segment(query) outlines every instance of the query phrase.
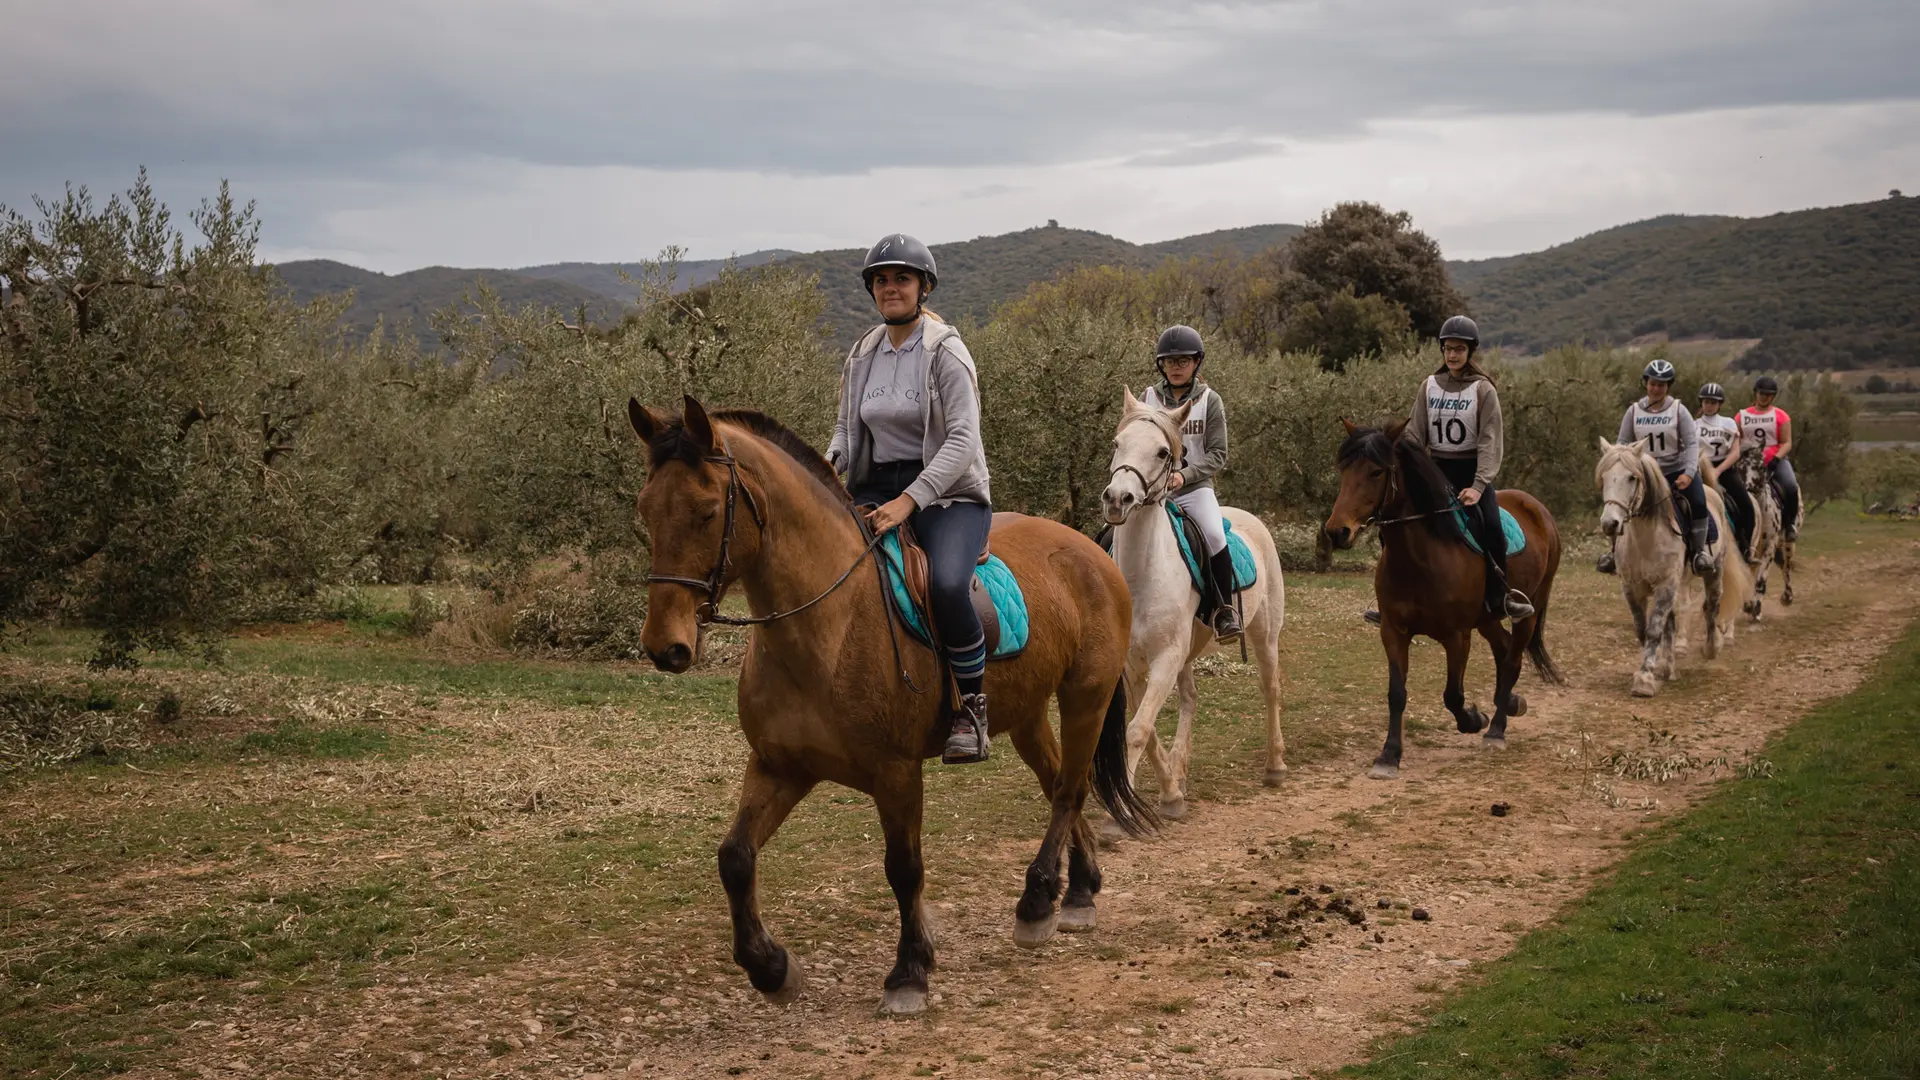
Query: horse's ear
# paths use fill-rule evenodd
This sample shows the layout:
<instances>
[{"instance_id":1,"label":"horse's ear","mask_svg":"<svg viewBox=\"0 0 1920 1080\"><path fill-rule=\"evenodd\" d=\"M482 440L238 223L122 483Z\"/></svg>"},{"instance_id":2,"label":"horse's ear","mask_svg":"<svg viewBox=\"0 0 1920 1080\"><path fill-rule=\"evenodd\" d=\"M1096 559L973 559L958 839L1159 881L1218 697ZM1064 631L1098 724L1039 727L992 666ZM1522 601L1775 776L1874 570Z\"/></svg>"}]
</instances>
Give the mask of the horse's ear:
<instances>
[{"instance_id":1,"label":"horse's ear","mask_svg":"<svg viewBox=\"0 0 1920 1080\"><path fill-rule=\"evenodd\" d=\"M1130 415L1138 411L1142 407L1142 403L1135 397L1129 385L1123 384L1123 415Z\"/></svg>"},{"instance_id":2,"label":"horse's ear","mask_svg":"<svg viewBox=\"0 0 1920 1080\"><path fill-rule=\"evenodd\" d=\"M1357 425L1343 416L1339 419L1346 432L1350 435L1354 433L1357 429Z\"/></svg>"},{"instance_id":3,"label":"horse's ear","mask_svg":"<svg viewBox=\"0 0 1920 1080\"><path fill-rule=\"evenodd\" d=\"M650 444L658 432L664 428L667 422L667 418L651 409L643 406L634 398L630 397L627 409L630 424L642 443Z\"/></svg>"},{"instance_id":4,"label":"horse's ear","mask_svg":"<svg viewBox=\"0 0 1920 1080\"><path fill-rule=\"evenodd\" d=\"M685 395L683 407L684 426L689 437L709 454L714 454L720 452L720 442L711 420L703 405L691 395Z\"/></svg>"},{"instance_id":5,"label":"horse's ear","mask_svg":"<svg viewBox=\"0 0 1920 1080\"><path fill-rule=\"evenodd\" d=\"M1410 421L1404 417L1388 423L1384 430L1389 441L1395 443L1399 442Z\"/></svg>"},{"instance_id":6,"label":"horse's ear","mask_svg":"<svg viewBox=\"0 0 1920 1080\"><path fill-rule=\"evenodd\" d=\"M1653 437L1649 435L1636 441L1634 445L1643 453L1651 455L1653 444Z\"/></svg>"},{"instance_id":7,"label":"horse's ear","mask_svg":"<svg viewBox=\"0 0 1920 1080\"><path fill-rule=\"evenodd\" d=\"M1604 436L1597 436L1599 447L1603 453L1613 448L1616 445Z\"/></svg>"},{"instance_id":8,"label":"horse's ear","mask_svg":"<svg viewBox=\"0 0 1920 1080\"><path fill-rule=\"evenodd\" d=\"M1196 399L1190 397L1178 410L1173 411L1171 417L1176 429L1183 427L1196 403Z\"/></svg>"}]
</instances>

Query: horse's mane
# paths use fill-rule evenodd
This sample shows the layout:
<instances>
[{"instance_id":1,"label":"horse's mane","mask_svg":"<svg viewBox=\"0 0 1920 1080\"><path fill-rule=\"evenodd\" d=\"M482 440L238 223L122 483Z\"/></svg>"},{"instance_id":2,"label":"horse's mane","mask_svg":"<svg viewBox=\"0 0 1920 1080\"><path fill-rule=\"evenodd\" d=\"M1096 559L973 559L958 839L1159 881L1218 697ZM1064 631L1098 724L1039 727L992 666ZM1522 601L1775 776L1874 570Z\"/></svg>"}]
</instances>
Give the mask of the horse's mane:
<instances>
[{"instance_id":1,"label":"horse's mane","mask_svg":"<svg viewBox=\"0 0 1920 1080\"><path fill-rule=\"evenodd\" d=\"M851 497L831 466L821 454L801 436L766 414L752 409L723 409L711 411L708 418L717 424L724 424L739 428L770 443L787 455L839 502L851 505ZM682 418L673 418L656 435L649 445L651 468L657 468L666 461L676 460L698 466L704 459L708 450L687 433Z\"/></svg>"},{"instance_id":2,"label":"horse's mane","mask_svg":"<svg viewBox=\"0 0 1920 1080\"><path fill-rule=\"evenodd\" d=\"M1338 468L1343 470L1364 459L1391 471L1397 468L1406 498L1411 502L1413 513L1428 514L1447 509L1453 504L1455 497L1449 482L1428 454L1403 433L1398 440L1391 439L1384 430L1360 427L1353 430L1341 444L1336 459Z\"/></svg>"},{"instance_id":3,"label":"horse's mane","mask_svg":"<svg viewBox=\"0 0 1920 1080\"><path fill-rule=\"evenodd\" d=\"M1604 450L1595 470L1596 483L1602 482L1605 475L1615 463L1624 460L1642 481L1639 502L1633 509L1635 516L1651 516L1664 511L1670 491L1656 459L1637 443L1611 444Z\"/></svg>"}]
</instances>

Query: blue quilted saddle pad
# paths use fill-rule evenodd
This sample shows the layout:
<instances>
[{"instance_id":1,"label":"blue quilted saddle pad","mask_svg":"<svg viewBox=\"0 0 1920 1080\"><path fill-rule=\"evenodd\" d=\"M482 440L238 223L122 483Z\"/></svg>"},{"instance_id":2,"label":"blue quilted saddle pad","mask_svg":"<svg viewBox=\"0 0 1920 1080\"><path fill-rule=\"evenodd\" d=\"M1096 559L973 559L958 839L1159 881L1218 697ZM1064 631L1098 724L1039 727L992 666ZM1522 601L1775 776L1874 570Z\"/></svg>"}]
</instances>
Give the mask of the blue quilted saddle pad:
<instances>
[{"instance_id":1,"label":"blue quilted saddle pad","mask_svg":"<svg viewBox=\"0 0 1920 1080\"><path fill-rule=\"evenodd\" d=\"M988 659L1003 659L1017 656L1027 645L1030 629L1028 609L1020 586L1012 571L998 555L990 555L988 561L975 567L975 577L991 600L998 619L1000 637ZM926 615L910 596L905 581L900 537L897 529L886 536L878 549L887 583L889 599L910 633L923 644L931 644Z\"/></svg>"},{"instance_id":2,"label":"blue quilted saddle pad","mask_svg":"<svg viewBox=\"0 0 1920 1080\"><path fill-rule=\"evenodd\" d=\"M1515 555L1525 550L1526 544L1526 537L1520 525L1510 512L1502 507L1499 514L1509 556ZM1467 519L1463 509L1456 506L1452 515L1460 536L1474 552L1484 554L1481 547L1469 529Z\"/></svg>"},{"instance_id":3,"label":"blue quilted saddle pad","mask_svg":"<svg viewBox=\"0 0 1920 1080\"><path fill-rule=\"evenodd\" d=\"M1235 579L1233 591L1242 591L1253 586L1257 579L1257 564L1247 543L1233 530L1232 521L1223 519L1227 535L1228 548L1231 553ZM1204 552L1196 552L1185 525L1187 514L1169 498L1164 504L1179 544L1182 556L1187 564L1195 589L1199 591L1203 579L1200 559Z\"/></svg>"}]
</instances>

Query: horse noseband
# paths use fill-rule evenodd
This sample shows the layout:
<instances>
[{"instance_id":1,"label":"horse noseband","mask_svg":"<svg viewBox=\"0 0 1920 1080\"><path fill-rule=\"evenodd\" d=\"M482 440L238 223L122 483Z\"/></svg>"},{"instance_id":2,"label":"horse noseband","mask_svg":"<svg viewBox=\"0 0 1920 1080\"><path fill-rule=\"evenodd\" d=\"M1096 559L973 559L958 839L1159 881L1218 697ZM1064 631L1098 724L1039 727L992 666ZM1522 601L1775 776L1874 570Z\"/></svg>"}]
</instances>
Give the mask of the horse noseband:
<instances>
[{"instance_id":1,"label":"horse noseband","mask_svg":"<svg viewBox=\"0 0 1920 1080\"><path fill-rule=\"evenodd\" d=\"M707 595L706 601L697 608L695 614L696 622L702 626L718 617L727 574L731 567L730 550L736 527L737 503L743 495L749 512L758 528L764 531L765 521L750 490L741 483L736 459L724 453L704 457L704 462L725 466L728 471L728 483L724 510L723 531L716 562L706 578L701 579L649 573L648 583L677 584L704 591Z\"/></svg>"}]
</instances>

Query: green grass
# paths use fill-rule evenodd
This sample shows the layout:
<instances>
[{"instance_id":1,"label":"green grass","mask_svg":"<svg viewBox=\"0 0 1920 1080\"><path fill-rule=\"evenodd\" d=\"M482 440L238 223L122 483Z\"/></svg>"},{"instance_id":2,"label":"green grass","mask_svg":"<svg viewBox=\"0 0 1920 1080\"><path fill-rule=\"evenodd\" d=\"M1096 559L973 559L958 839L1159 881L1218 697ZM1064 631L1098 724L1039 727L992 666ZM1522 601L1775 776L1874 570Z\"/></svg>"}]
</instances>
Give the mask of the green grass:
<instances>
[{"instance_id":1,"label":"green grass","mask_svg":"<svg viewBox=\"0 0 1920 1080\"><path fill-rule=\"evenodd\" d=\"M1920 769L1910 752L1920 739L1920 624L1915 624L1868 685L1819 709L1777 739L1767 752L1779 770L1772 779L1731 781L1692 813L1666 827L1554 927L1531 935L1479 985L1444 1001L1424 1032L1383 1047L1373 1064L1345 1072L1362 1076L1802 1076L1909 1077L1920 1075L1920 1037L1912 1026L1920 1001Z\"/></svg>"}]
</instances>

